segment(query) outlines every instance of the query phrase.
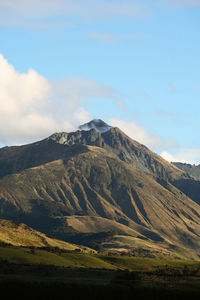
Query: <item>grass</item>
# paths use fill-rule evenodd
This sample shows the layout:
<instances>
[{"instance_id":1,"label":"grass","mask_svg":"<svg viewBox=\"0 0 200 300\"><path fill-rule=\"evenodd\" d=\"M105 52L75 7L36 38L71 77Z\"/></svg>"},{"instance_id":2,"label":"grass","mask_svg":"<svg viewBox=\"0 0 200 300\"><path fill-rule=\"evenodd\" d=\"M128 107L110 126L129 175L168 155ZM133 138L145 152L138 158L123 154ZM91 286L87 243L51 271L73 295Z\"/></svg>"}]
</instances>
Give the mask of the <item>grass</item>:
<instances>
[{"instance_id":1,"label":"grass","mask_svg":"<svg viewBox=\"0 0 200 300\"><path fill-rule=\"evenodd\" d=\"M115 269L115 267L109 263L94 255L87 254L71 253L57 253L52 253L48 251L37 249L33 255L29 248L16 247L0 247L0 258L6 260L11 263L15 263L18 264L22 263L29 264L40 264L60 266L66 267L77 268L98 268Z\"/></svg>"},{"instance_id":2,"label":"grass","mask_svg":"<svg viewBox=\"0 0 200 300\"><path fill-rule=\"evenodd\" d=\"M119 269L139 272L150 271L154 271L160 269L164 269L167 267L178 269L183 269L187 265L191 269L195 269L200 267L200 261L175 260L171 260L151 258L132 257L116 255L97 254L79 253L72 252L72 253L61 252L56 249L52 248L52 251L49 251L38 248L34 248L34 254L31 249L26 247L0 246L0 259L8 261L9 263L22 264L36 264L53 265L59 267L82 268L93 268L113 270Z\"/></svg>"},{"instance_id":3,"label":"grass","mask_svg":"<svg viewBox=\"0 0 200 300\"><path fill-rule=\"evenodd\" d=\"M131 257L115 255L111 256L99 254L52 252L38 248L33 251L29 248L8 246L0 246L0 282L1 296L5 291L7 294L7 298L24 299L59 299L63 293L66 293L66 297L73 294L72 299L77 299L85 296L89 299L115 298L138 299L184 299L184 296L192 296L194 300L199 298L200 277L200 273L193 275L192 270L200 269L200 262L194 261L168 260L160 259ZM188 270L182 274L180 270Z\"/></svg>"},{"instance_id":4,"label":"grass","mask_svg":"<svg viewBox=\"0 0 200 300\"><path fill-rule=\"evenodd\" d=\"M167 267L178 269L182 269L187 265L190 269L194 269L200 267L200 261L178 260L168 260L164 259L148 258L133 257L121 256L113 255L115 256L108 256L103 255L99 256L105 261L120 269L127 269L130 271L134 271L138 272L145 271L153 271L159 269L164 269Z\"/></svg>"}]
</instances>

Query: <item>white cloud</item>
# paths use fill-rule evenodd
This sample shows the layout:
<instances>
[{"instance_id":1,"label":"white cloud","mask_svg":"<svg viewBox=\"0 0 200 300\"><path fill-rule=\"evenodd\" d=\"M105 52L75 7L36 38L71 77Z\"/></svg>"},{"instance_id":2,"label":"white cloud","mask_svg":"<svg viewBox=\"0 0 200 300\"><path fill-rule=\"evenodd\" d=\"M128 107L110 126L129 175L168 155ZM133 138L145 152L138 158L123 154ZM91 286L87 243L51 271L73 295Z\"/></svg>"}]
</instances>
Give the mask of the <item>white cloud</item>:
<instances>
[{"instance_id":1,"label":"white cloud","mask_svg":"<svg viewBox=\"0 0 200 300\"><path fill-rule=\"evenodd\" d=\"M0 112L2 116L7 114L12 117L26 113L30 106L34 105L35 107L40 106L38 107L44 106L50 92L50 87L48 82L45 78L40 75L35 71L31 69L25 74L21 74L15 71L14 67L7 62L0 53L0 98L1 108Z\"/></svg>"},{"instance_id":2,"label":"white cloud","mask_svg":"<svg viewBox=\"0 0 200 300\"><path fill-rule=\"evenodd\" d=\"M80 107L74 114L75 121L76 120L80 123L78 124L83 124L89 122L91 120L91 116L88 111L87 111L82 107Z\"/></svg>"},{"instance_id":3,"label":"white cloud","mask_svg":"<svg viewBox=\"0 0 200 300\"><path fill-rule=\"evenodd\" d=\"M179 149L179 150L176 154L172 154L166 151L163 151L161 154L162 157L170 162L180 162L193 164L194 163L199 163L200 161L200 148L183 147Z\"/></svg>"},{"instance_id":4,"label":"white cloud","mask_svg":"<svg viewBox=\"0 0 200 300\"><path fill-rule=\"evenodd\" d=\"M14 67L7 62L1 54L0 56L0 135L1 141L9 141L13 140L17 142L20 139L30 139L36 136L43 136L46 132L50 132L56 128L56 124L49 114L45 114L45 110L48 109L49 103L49 99L51 92L51 87L49 82L42 76L35 71L31 69L25 74L18 73L14 68Z\"/></svg>"},{"instance_id":5,"label":"white cloud","mask_svg":"<svg viewBox=\"0 0 200 300\"><path fill-rule=\"evenodd\" d=\"M156 150L160 148L176 148L179 146L177 142L175 140L171 139L163 139L161 136L148 133L145 129L134 122L132 121L126 121L118 119L111 119L109 123L110 125L118 127L123 131L130 137L139 142L147 146L151 149Z\"/></svg>"}]
</instances>

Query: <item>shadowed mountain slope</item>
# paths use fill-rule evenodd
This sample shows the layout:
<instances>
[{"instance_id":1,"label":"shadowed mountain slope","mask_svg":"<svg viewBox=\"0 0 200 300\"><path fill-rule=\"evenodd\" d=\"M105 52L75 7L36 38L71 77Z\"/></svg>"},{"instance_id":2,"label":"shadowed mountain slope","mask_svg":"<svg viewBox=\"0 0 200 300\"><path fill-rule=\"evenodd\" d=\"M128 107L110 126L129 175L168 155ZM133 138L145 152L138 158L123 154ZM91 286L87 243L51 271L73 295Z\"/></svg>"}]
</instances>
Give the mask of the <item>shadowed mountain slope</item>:
<instances>
[{"instance_id":1,"label":"shadowed mountain slope","mask_svg":"<svg viewBox=\"0 0 200 300\"><path fill-rule=\"evenodd\" d=\"M190 175L195 177L200 180L200 165L193 165L185 163L175 162L171 163L177 167Z\"/></svg>"}]
</instances>

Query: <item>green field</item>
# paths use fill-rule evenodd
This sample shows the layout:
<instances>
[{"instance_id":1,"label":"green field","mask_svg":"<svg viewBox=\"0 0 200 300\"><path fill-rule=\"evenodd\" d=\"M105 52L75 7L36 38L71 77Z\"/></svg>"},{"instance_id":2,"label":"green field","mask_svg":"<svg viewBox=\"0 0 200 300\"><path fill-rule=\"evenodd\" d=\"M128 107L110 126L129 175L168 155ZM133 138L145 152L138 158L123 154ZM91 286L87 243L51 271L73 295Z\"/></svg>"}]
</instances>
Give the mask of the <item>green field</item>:
<instances>
[{"instance_id":1,"label":"green field","mask_svg":"<svg viewBox=\"0 0 200 300\"><path fill-rule=\"evenodd\" d=\"M32 254L31 249L27 248L15 247L0 247L0 255L1 259L7 260L8 262L18 264L24 263L25 264L39 264L59 266L75 268L99 268L114 269L114 266L108 262L103 260L99 257L95 255L75 253L56 252L52 252L39 249L34 250L34 254Z\"/></svg>"},{"instance_id":2,"label":"green field","mask_svg":"<svg viewBox=\"0 0 200 300\"><path fill-rule=\"evenodd\" d=\"M48 251L40 248L16 247L9 246L0 246L0 287L1 293L6 293L16 299L56 299L61 296L61 292L73 293L75 298L85 295L90 299L101 299L107 296L115 296L115 299L119 299L124 295L128 299L147 299L147 294L149 299L184 299L184 296L193 296L193 299L200 297L199 289L200 285L200 262L196 261L166 260L161 259L145 258L100 254L92 254L61 251L55 248L49 248Z\"/></svg>"},{"instance_id":3,"label":"green field","mask_svg":"<svg viewBox=\"0 0 200 300\"><path fill-rule=\"evenodd\" d=\"M166 266L177 269L183 269L186 264L190 269L200 268L200 261L172 260L149 258L134 257L115 255L99 254L77 253L73 251L69 253L65 251L60 251L55 248L49 248L48 251L41 248L34 248L34 253L31 248L26 247L0 246L0 259L8 261L9 263L22 264L36 264L53 265L58 267L77 268L92 268L113 270L117 270L117 269L141 272L142 271L153 271L158 269L162 269L166 268Z\"/></svg>"}]
</instances>

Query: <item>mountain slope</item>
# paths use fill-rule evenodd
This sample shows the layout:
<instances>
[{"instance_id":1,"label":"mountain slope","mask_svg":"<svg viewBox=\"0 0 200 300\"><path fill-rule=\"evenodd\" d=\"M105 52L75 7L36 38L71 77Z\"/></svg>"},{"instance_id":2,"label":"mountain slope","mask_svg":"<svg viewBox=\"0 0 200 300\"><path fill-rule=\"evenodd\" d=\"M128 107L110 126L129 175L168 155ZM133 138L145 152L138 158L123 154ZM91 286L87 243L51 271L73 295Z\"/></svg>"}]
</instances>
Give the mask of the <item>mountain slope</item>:
<instances>
[{"instance_id":1,"label":"mountain slope","mask_svg":"<svg viewBox=\"0 0 200 300\"><path fill-rule=\"evenodd\" d=\"M117 156L121 160L145 172L153 174L157 176L157 180L165 186L165 182L169 182L179 189L194 201L200 204L200 182L197 178L196 180L188 174L179 168L163 159L163 158L149 150L147 147L130 138L118 128L111 127L110 129L103 133L99 132L94 128L87 131L78 131L70 133L56 133L49 137L49 140L55 141L57 143L65 145L88 145L100 147Z\"/></svg>"},{"instance_id":2,"label":"mountain slope","mask_svg":"<svg viewBox=\"0 0 200 300\"><path fill-rule=\"evenodd\" d=\"M112 220L128 227L127 234L145 240L158 243L170 249L174 247L180 250L181 248L192 249L191 254L197 253L200 245L200 225L199 221L200 207L169 183L166 183L164 188L153 176L123 162L114 155L99 147L74 145L72 150L70 146L58 145L65 148L63 158L44 164L4 177L0 179L0 216L24 222L47 233L56 234L62 231L64 236L65 230L69 231L71 225L67 226L66 217L77 215L81 216L100 217Z\"/></svg>"},{"instance_id":3,"label":"mountain slope","mask_svg":"<svg viewBox=\"0 0 200 300\"><path fill-rule=\"evenodd\" d=\"M70 133L56 133L46 139L32 144L15 147L5 147L0 150L0 217L25 223L40 231L70 241L70 235L99 234L110 232L115 236L129 236L130 244L151 245L152 249L156 246L180 255L190 257L198 257L200 242L200 197L200 181L191 176L151 151L146 147L131 139L118 128L113 128L99 119L83 125L83 130Z\"/></svg>"},{"instance_id":4,"label":"mountain slope","mask_svg":"<svg viewBox=\"0 0 200 300\"><path fill-rule=\"evenodd\" d=\"M143 145L133 140L126 135L118 128L111 128L105 132L97 132L94 128L87 131L85 130L68 133L57 133L42 141L26 145L14 147L5 147L0 149L0 178L4 176L20 172L23 170L41 165L45 163L64 158L70 155L70 152L76 153L87 151L86 145L88 145L100 147L115 155L121 160L139 169L140 170L157 176L157 181L165 186L165 182L169 182L180 190L197 203L200 204L200 181L192 177L179 168L169 163Z\"/></svg>"},{"instance_id":5,"label":"mountain slope","mask_svg":"<svg viewBox=\"0 0 200 300\"><path fill-rule=\"evenodd\" d=\"M76 249L80 249L81 252L87 252L91 249L79 246L59 240L48 237L44 234L33 229L22 223L12 222L14 221L4 220L0 219L0 243L4 243L9 244L15 246L23 246L28 247L32 246L37 247L56 247L60 249L66 250L73 251Z\"/></svg>"}]
</instances>

